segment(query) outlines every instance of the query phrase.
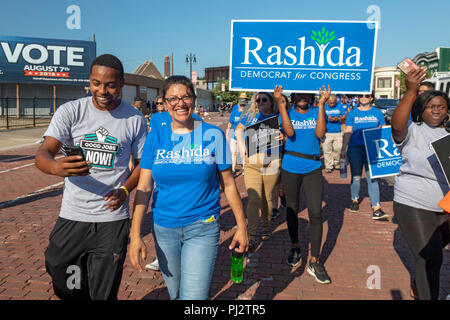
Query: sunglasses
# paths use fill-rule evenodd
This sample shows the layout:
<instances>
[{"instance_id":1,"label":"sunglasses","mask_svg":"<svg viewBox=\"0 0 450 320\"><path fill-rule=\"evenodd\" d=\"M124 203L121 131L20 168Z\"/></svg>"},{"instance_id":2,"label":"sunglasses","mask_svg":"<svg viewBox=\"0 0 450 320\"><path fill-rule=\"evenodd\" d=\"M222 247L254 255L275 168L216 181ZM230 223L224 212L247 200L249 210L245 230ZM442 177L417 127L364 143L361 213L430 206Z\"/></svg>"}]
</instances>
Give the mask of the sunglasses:
<instances>
[{"instance_id":1,"label":"sunglasses","mask_svg":"<svg viewBox=\"0 0 450 320\"><path fill-rule=\"evenodd\" d=\"M263 102L264 103L268 101L268 99L266 98L259 98L255 100L257 101L255 102L259 103Z\"/></svg>"},{"instance_id":2,"label":"sunglasses","mask_svg":"<svg viewBox=\"0 0 450 320\"><path fill-rule=\"evenodd\" d=\"M163 105L163 102L156 102L156 105Z\"/></svg>"},{"instance_id":3,"label":"sunglasses","mask_svg":"<svg viewBox=\"0 0 450 320\"><path fill-rule=\"evenodd\" d=\"M362 94L364 95L360 95L359 98L371 98L371 95L370 95Z\"/></svg>"}]
</instances>

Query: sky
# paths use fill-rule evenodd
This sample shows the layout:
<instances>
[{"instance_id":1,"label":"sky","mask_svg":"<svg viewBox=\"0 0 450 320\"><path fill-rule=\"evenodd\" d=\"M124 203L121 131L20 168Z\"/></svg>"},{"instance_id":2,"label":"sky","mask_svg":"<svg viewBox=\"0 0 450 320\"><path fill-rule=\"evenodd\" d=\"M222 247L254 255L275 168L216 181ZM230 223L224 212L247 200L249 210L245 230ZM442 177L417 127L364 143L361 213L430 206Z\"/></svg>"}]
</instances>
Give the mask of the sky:
<instances>
[{"instance_id":1,"label":"sky","mask_svg":"<svg viewBox=\"0 0 450 320\"><path fill-rule=\"evenodd\" d=\"M196 55L197 61L193 68L201 78L206 67L229 66L231 19L302 20L341 20L362 21L373 19L376 14L380 23L376 55L376 67L385 67L394 66L405 57L414 57L417 53L434 51L439 46L450 47L450 0L413 1L409 0L332 0L313 1L309 0L225 0L130 0L126 1L112 0L2 0L2 17L0 21L0 35L75 40L92 40L95 33L97 48L97 55L108 53L116 55L124 64L125 72L131 73L146 60L151 60L163 75L164 71L164 56L174 54L174 73L189 76L189 65L185 62L186 54L192 53ZM66 22L71 16L66 9L72 5L77 5L80 9L80 29L68 29Z\"/></svg>"}]
</instances>

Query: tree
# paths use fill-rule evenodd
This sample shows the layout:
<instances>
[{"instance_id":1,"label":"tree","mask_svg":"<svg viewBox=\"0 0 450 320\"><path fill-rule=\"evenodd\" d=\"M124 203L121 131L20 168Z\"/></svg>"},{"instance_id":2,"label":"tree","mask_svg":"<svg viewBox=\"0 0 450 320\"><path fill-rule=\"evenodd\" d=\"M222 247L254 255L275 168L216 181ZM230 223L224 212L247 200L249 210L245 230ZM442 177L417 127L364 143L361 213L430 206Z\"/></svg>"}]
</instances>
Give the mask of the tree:
<instances>
[{"instance_id":1,"label":"tree","mask_svg":"<svg viewBox=\"0 0 450 320\"><path fill-rule=\"evenodd\" d=\"M237 103L238 98L241 93L242 92L234 91L229 91L229 80L224 80L224 81L217 84L212 90L213 95L214 99L218 100L224 103L230 103L234 104ZM222 90L222 83L225 83L225 90L223 93ZM250 92L246 92L247 96L251 97L252 93Z\"/></svg>"}]
</instances>

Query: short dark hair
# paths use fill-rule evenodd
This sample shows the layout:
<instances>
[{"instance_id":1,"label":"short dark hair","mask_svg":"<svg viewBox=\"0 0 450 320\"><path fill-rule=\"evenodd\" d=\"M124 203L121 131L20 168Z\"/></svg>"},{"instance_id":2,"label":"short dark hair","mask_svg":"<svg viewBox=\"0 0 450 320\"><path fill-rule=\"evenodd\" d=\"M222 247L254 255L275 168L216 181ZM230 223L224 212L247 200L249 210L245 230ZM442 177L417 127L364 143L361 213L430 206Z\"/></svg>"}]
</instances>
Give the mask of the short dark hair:
<instances>
[{"instance_id":1,"label":"short dark hair","mask_svg":"<svg viewBox=\"0 0 450 320\"><path fill-rule=\"evenodd\" d=\"M116 70L119 71L120 80L124 78L124 71L123 66L121 62L116 56L109 54L104 54L95 58L91 64L90 72L92 73L92 70L95 65L103 66L111 68Z\"/></svg>"},{"instance_id":2,"label":"short dark hair","mask_svg":"<svg viewBox=\"0 0 450 320\"><path fill-rule=\"evenodd\" d=\"M436 89L435 88L434 84L432 82L426 81L422 81L424 82L420 83L419 87L421 86L425 86L431 89L432 90Z\"/></svg>"},{"instance_id":3,"label":"short dark hair","mask_svg":"<svg viewBox=\"0 0 450 320\"><path fill-rule=\"evenodd\" d=\"M293 103L295 103L300 100L299 99L300 97L304 97L308 99L309 99L309 103L312 103L314 100L315 95L311 93L291 93L291 94L290 98Z\"/></svg>"},{"instance_id":4,"label":"short dark hair","mask_svg":"<svg viewBox=\"0 0 450 320\"><path fill-rule=\"evenodd\" d=\"M196 100L196 97L194 88L192 83L191 80L184 76L179 75L175 75L168 77L164 82L162 92L163 100L166 96L166 94L171 85L180 84L185 85L190 93L194 100Z\"/></svg>"},{"instance_id":5,"label":"short dark hair","mask_svg":"<svg viewBox=\"0 0 450 320\"><path fill-rule=\"evenodd\" d=\"M446 101L447 107L447 117L444 119L443 124L447 131L448 131L447 127L447 123L449 119L450 115L450 100L447 94L443 92L435 90L431 90L425 92L417 97L412 107L411 113L412 121L421 124L423 121L423 113L428 102L432 99L438 96L442 97Z\"/></svg>"}]
</instances>

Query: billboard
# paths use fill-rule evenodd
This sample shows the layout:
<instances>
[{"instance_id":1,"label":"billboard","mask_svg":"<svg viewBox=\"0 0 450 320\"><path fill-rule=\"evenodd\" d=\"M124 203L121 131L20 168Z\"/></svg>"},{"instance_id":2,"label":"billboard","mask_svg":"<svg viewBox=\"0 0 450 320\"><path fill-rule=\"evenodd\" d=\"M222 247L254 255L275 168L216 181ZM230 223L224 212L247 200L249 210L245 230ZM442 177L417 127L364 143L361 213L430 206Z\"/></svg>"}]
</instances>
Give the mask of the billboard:
<instances>
[{"instance_id":1,"label":"billboard","mask_svg":"<svg viewBox=\"0 0 450 320\"><path fill-rule=\"evenodd\" d=\"M56 39L30 38L7 36L0 36L0 83L34 83L57 84L89 85L90 64L96 58L96 43L92 41L60 40Z\"/></svg>"},{"instance_id":2,"label":"billboard","mask_svg":"<svg viewBox=\"0 0 450 320\"><path fill-rule=\"evenodd\" d=\"M282 85L285 91L315 93L323 85L329 85L334 93L350 94L371 93L377 38L377 21L312 21L290 20L233 20L231 26L230 61L230 91L273 91L275 85Z\"/></svg>"}]
</instances>

